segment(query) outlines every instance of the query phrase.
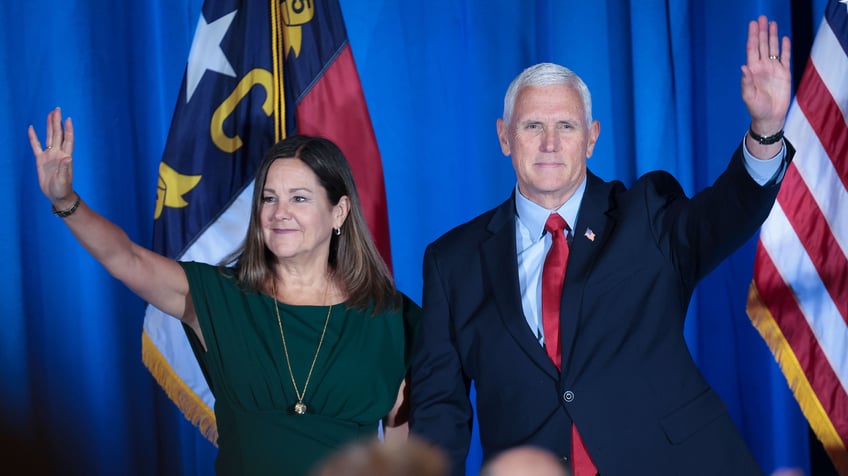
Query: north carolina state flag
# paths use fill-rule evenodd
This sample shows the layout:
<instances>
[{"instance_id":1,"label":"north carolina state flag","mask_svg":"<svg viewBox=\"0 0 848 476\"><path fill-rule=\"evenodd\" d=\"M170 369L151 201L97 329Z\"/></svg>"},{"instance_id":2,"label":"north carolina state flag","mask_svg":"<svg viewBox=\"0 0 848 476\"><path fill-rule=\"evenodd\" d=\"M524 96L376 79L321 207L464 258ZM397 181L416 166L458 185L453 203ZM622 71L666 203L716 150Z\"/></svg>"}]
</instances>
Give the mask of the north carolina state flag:
<instances>
[{"instance_id":1,"label":"north carolina state flag","mask_svg":"<svg viewBox=\"0 0 848 476\"><path fill-rule=\"evenodd\" d=\"M277 141L293 133L323 136L335 142L350 161L370 230L385 261L391 265L387 211L381 160L337 0L304 0L268 1L206 0L197 26L160 169L154 227L153 250L175 259L217 263L240 245L246 232L255 172L266 150ZM143 361L161 386L184 413L213 443L217 440L213 398L180 322L149 305L144 320Z\"/></svg>"}]
</instances>

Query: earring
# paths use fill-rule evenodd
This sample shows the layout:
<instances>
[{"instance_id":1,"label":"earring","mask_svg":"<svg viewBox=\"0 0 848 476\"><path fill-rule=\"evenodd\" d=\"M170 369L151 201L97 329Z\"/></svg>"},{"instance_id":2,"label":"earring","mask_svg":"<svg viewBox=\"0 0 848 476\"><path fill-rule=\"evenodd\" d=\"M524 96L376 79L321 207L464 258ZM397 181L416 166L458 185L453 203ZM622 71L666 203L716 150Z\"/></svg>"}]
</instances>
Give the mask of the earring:
<instances>
[{"instance_id":1,"label":"earring","mask_svg":"<svg viewBox=\"0 0 848 476\"><path fill-rule=\"evenodd\" d=\"M341 234L341 229L340 227L336 227L335 229L334 227L334 232L336 236L340 236Z\"/></svg>"}]
</instances>

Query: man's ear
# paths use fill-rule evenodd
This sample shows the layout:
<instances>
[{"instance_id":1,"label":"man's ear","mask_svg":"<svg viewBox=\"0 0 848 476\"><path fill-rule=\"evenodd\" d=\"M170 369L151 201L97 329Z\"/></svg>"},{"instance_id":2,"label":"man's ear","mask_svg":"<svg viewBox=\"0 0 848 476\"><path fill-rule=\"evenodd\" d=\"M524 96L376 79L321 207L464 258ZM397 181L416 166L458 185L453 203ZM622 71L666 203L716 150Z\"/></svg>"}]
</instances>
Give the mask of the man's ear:
<instances>
[{"instance_id":1,"label":"man's ear","mask_svg":"<svg viewBox=\"0 0 848 476\"><path fill-rule=\"evenodd\" d=\"M511 156L511 151L509 141L509 127L502 118L498 118L496 126L497 128L497 132L502 152L506 156Z\"/></svg>"},{"instance_id":2,"label":"man's ear","mask_svg":"<svg viewBox=\"0 0 848 476\"><path fill-rule=\"evenodd\" d=\"M597 120L593 120L589 128L589 136L587 146L587 153L586 157L587 159L592 156L594 147L596 143L600 133L600 122Z\"/></svg>"}]
</instances>

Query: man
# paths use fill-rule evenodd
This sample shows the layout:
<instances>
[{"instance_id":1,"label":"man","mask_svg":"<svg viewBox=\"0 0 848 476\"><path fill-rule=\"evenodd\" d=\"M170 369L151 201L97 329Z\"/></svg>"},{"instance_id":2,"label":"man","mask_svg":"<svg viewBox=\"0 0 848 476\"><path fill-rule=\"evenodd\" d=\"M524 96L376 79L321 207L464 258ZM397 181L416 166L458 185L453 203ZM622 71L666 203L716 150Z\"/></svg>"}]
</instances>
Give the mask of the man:
<instances>
[{"instance_id":1,"label":"man","mask_svg":"<svg viewBox=\"0 0 848 476\"><path fill-rule=\"evenodd\" d=\"M558 458L548 451L538 448L521 446L506 451L491 460L481 469L480 476L569 476L569 472Z\"/></svg>"},{"instance_id":2,"label":"man","mask_svg":"<svg viewBox=\"0 0 848 476\"><path fill-rule=\"evenodd\" d=\"M505 203L445 234L427 248L424 260L423 316L411 373L411 431L444 448L451 459L454 474L463 475L473 416L468 394L471 382L475 382L481 442L486 460L514 446L531 445L550 450L572 465L574 476L632 474L661 475L752 475L761 473L724 406L698 370L683 338L683 324L690 298L697 282L755 233L773 205L784 170L795 151L781 136L791 91L789 38L778 39L777 24L762 17L748 25L747 64L742 67L742 97L751 116L750 128L725 171L713 185L689 199L674 178L663 172L646 174L628 190L620 182L604 182L585 168L601 130L598 122L592 120L590 92L577 75L558 65L540 64L527 69L512 82L505 97L504 117L496 123L503 154L511 156L517 179L517 189Z\"/></svg>"}]
</instances>

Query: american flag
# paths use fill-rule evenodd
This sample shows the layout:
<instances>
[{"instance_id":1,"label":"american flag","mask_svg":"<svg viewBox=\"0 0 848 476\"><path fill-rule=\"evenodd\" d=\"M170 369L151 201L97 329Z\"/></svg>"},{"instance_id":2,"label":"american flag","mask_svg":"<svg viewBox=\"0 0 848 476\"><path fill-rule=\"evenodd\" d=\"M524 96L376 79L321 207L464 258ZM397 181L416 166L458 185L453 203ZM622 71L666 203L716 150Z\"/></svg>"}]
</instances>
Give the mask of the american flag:
<instances>
[{"instance_id":1,"label":"american flag","mask_svg":"<svg viewBox=\"0 0 848 476\"><path fill-rule=\"evenodd\" d=\"M805 416L841 475L848 475L848 323L848 0L830 0L785 125L785 135L797 148L795 159L787 170L776 204L761 230L747 311L753 323L774 353Z\"/></svg>"}]
</instances>

